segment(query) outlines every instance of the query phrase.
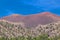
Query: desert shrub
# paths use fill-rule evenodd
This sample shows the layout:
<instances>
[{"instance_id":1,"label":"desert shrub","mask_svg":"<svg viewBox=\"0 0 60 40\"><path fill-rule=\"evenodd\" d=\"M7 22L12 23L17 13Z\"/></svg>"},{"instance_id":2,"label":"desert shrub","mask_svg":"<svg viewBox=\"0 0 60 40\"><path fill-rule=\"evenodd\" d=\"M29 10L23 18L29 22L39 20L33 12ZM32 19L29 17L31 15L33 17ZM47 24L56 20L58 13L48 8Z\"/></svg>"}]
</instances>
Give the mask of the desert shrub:
<instances>
[{"instance_id":1,"label":"desert shrub","mask_svg":"<svg viewBox=\"0 0 60 40\"><path fill-rule=\"evenodd\" d=\"M60 40L60 36L57 37L57 36L53 38L48 38L48 35L42 34L44 35L39 35L38 37L34 37L28 36L27 38L23 36L15 37L16 38L12 38L8 39L10 38L1 37L0 40Z\"/></svg>"},{"instance_id":2,"label":"desert shrub","mask_svg":"<svg viewBox=\"0 0 60 40\"><path fill-rule=\"evenodd\" d=\"M9 40L9 39L4 37L0 37L0 40Z\"/></svg>"},{"instance_id":3,"label":"desert shrub","mask_svg":"<svg viewBox=\"0 0 60 40\"><path fill-rule=\"evenodd\" d=\"M48 35L44 34L42 35L38 35L40 36L36 37L36 40L48 40Z\"/></svg>"}]
</instances>

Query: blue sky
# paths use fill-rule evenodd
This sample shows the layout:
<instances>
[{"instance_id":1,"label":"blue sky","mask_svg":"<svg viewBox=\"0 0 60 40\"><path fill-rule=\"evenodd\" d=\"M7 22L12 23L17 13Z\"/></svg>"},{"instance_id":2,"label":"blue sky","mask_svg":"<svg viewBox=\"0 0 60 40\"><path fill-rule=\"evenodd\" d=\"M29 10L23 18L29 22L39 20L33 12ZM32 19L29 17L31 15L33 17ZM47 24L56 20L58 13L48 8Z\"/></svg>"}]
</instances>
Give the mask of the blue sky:
<instances>
[{"instance_id":1,"label":"blue sky","mask_svg":"<svg viewBox=\"0 0 60 40\"><path fill-rule=\"evenodd\" d=\"M39 13L44 12L51 12L55 14L60 15L60 0L0 0L0 17L1 17L13 14L17 13L18 14L27 15Z\"/></svg>"}]
</instances>

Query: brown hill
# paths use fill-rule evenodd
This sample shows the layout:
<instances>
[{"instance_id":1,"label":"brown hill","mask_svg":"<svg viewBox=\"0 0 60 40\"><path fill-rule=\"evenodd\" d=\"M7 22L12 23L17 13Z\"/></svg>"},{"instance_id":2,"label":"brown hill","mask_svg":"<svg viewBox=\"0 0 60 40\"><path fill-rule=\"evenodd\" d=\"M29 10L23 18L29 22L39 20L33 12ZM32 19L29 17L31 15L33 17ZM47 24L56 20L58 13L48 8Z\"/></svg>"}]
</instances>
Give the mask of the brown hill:
<instances>
[{"instance_id":1,"label":"brown hill","mask_svg":"<svg viewBox=\"0 0 60 40\"><path fill-rule=\"evenodd\" d=\"M14 14L9 16L7 16L3 18L2 19L13 22L24 22L25 24L25 26L31 26L29 27L35 26L39 24L45 25L46 24L58 21L60 21L60 17L50 13L51 12L42 12L44 13L36 14L32 15L24 16L18 14Z\"/></svg>"}]
</instances>

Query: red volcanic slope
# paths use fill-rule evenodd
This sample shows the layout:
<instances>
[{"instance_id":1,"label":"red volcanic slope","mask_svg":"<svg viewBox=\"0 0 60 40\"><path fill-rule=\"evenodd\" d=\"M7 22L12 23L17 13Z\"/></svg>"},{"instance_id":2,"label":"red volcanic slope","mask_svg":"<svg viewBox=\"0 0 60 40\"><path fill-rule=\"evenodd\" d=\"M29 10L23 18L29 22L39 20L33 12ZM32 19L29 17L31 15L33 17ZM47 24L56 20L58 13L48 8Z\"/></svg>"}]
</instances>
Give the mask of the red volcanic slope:
<instances>
[{"instance_id":1,"label":"red volcanic slope","mask_svg":"<svg viewBox=\"0 0 60 40\"><path fill-rule=\"evenodd\" d=\"M39 24L45 25L46 24L53 22L60 21L60 17L50 13L51 12L42 12L44 13L36 14L32 15L24 16L18 14L14 14L3 18L1 19L7 20L13 22L23 22L27 25L25 26L35 26Z\"/></svg>"}]
</instances>

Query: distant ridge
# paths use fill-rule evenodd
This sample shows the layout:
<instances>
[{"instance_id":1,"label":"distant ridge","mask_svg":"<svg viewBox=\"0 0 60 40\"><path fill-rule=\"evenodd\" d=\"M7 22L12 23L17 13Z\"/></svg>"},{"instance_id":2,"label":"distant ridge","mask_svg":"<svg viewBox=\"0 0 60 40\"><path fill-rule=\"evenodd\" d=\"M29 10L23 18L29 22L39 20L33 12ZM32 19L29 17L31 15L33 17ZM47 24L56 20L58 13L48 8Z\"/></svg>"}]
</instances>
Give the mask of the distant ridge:
<instances>
[{"instance_id":1,"label":"distant ridge","mask_svg":"<svg viewBox=\"0 0 60 40\"><path fill-rule=\"evenodd\" d=\"M56 15L49 12L44 12L39 14L34 14L34 15L27 15L27 16L19 15L19 14L13 14L9 16L4 17L2 19L0 19L0 37L3 37L4 39L6 38L9 38L9 40L10 40L10 38L16 38L16 37L19 38L18 40L20 40L20 38L24 38L27 39L27 38L32 38L34 39L37 37L40 39L39 37L41 37L40 35L43 35L44 37L43 38L45 38L48 37L49 38L51 37L51 38L56 38L56 37L59 38L60 36L59 35L60 35L60 17L55 15ZM45 36L47 36L45 37ZM4 38L4 37L6 37ZM28 39L28 40L30 40ZM44 35L43 34L44 34ZM45 35L46 34L46 35ZM13 39L12 39L13 40ZM23 40L23 39L22 40ZM37 39L38 40L38 39ZM55 40L55 39L54 39Z\"/></svg>"},{"instance_id":2,"label":"distant ridge","mask_svg":"<svg viewBox=\"0 0 60 40\"><path fill-rule=\"evenodd\" d=\"M26 26L33 27L31 26L35 26L39 24L40 24L44 25L50 23L60 21L60 17L55 15L56 14L53 14L49 12L44 12L36 14L25 16L17 14L15 14L8 16L2 18L2 19L13 22L24 22Z\"/></svg>"}]
</instances>

